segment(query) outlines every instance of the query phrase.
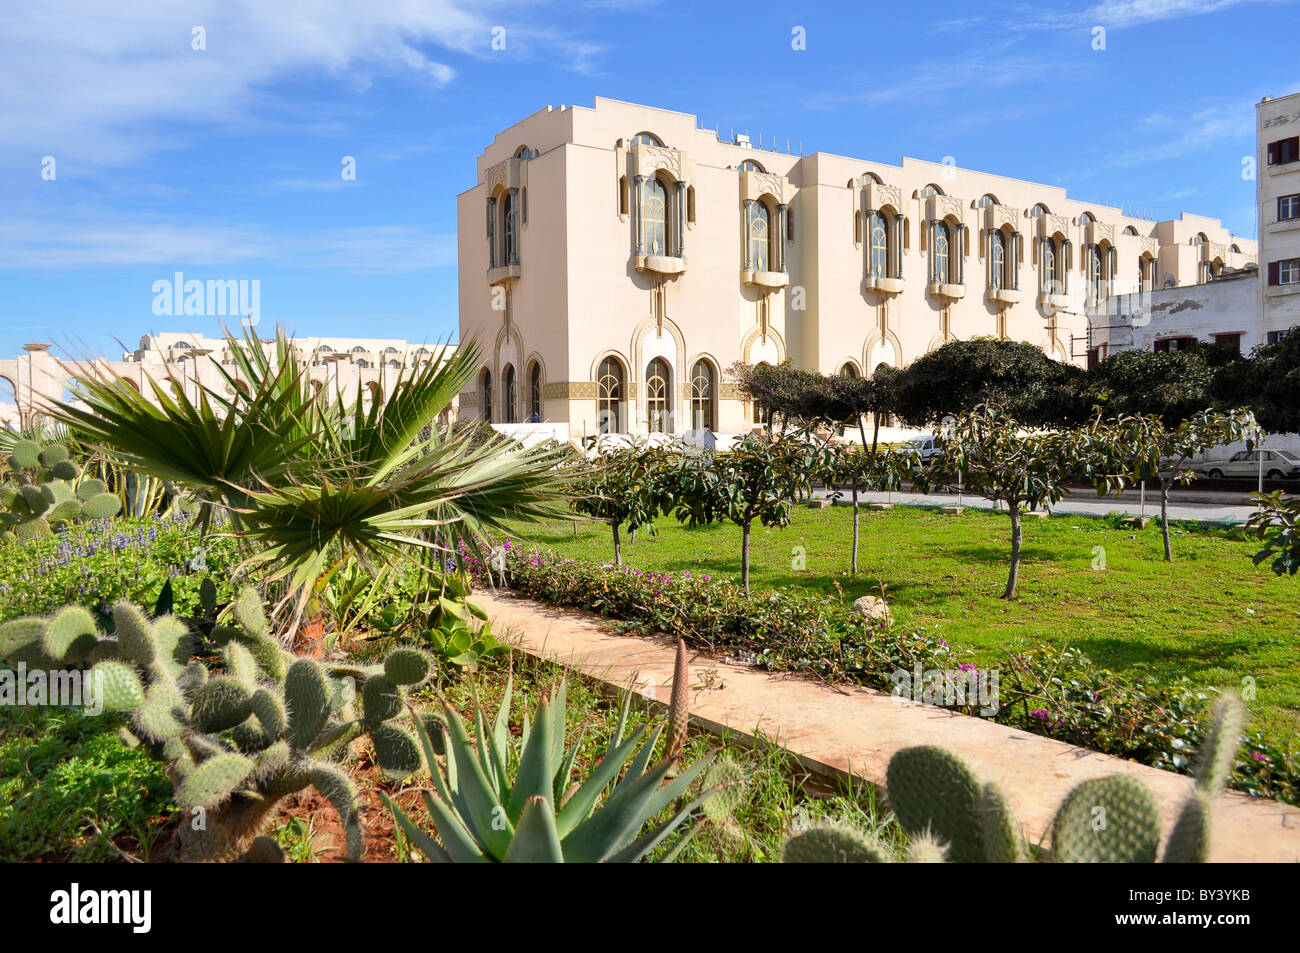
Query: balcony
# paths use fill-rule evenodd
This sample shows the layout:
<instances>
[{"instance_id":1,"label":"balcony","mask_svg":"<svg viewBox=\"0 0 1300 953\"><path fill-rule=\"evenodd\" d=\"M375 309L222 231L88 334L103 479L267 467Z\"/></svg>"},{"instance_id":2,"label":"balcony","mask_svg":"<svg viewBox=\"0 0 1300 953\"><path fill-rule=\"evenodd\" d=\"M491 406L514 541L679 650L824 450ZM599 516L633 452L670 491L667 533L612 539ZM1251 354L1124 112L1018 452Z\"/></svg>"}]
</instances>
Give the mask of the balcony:
<instances>
[{"instance_id":1,"label":"balcony","mask_svg":"<svg viewBox=\"0 0 1300 953\"><path fill-rule=\"evenodd\" d=\"M1037 299L1038 307L1050 315L1060 312L1070 310L1071 298L1069 294L1040 292Z\"/></svg>"},{"instance_id":2,"label":"balcony","mask_svg":"<svg viewBox=\"0 0 1300 953\"><path fill-rule=\"evenodd\" d=\"M489 286L493 286L500 285L509 279L521 277L521 267L519 263L511 264L489 268L487 274Z\"/></svg>"},{"instance_id":3,"label":"balcony","mask_svg":"<svg viewBox=\"0 0 1300 953\"><path fill-rule=\"evenodd\" d=\"M865 280L865 286L867 290L890 294L900 293L904 290L905 284L904 279L900 277L869 276Z\"/></svg>"},{"instance_id":4,"label":"balcony","mask_svg":"<svg viewBox=\"0 0 1300 953\"><path fill-rule=\"evenodd\" d=\"M964 298L966 291L966 286L963 284L930 281L927 286L927 291L931 294L943 298L953 300Z\"/></svg>"},{"instance_id":5,"label":"balcony","mask_svg":"<svg viewBox=\"0 0 1300 953\"><path fill-rule=\"evenodd\" d=\"M758 287L769 289L777 289L786 287L789 282L789 275L784 272L762 271L751 271L747 270L743 272L745 282Z\"/></svg>"},{"instance_id":6,"label":"balcony","mask_svg":"<svg viewBox=\"0 0 1300 953\"><path fill-rule=\"evenodd\" d=\"M634 266L638 271L649 272L665 275L677 275L685 272L687 263L685 258L668 256L652 255L633 256Z\"/></svg>"},{"instance_id":7,"label":"balcony","mask_svg":"<svg viewBox=\"0 0 1300 953\"><path fill-rule=\"evenodd\" d=\"M997 288L989 288L986 293L989 301L997 304L1012 305L1018 303L1021 299L1022 294L1019 289Z\"/></svg>"}]
</instances>

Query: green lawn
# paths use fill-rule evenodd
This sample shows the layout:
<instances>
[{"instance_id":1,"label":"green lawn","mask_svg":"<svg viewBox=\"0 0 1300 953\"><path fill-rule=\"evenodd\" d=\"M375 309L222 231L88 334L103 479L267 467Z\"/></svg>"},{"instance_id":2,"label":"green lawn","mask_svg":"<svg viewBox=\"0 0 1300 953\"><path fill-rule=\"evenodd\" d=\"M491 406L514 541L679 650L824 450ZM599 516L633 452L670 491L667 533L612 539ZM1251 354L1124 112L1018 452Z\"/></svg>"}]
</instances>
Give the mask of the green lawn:
<instances>
[{"instance_id":1,"label":"green lawn","mask_svg":"<svg viewBox=\"0 0 1300 953\"><path fill-rule=\"evenodd\" d=\"M1258 546L1238 531L1177 525L1173 530L1174 563L1164 563L1158 525L1141 531L1116 527L1108 521L1068 515L1026 521L1018 599L1010 603L998 598L1005 585L1011 526L1007 515L970 511L955 517L913 507L862 513L862 544L859 575L848 575L852 512L847 506L816 510L799 507L788 529L753 529L752 588L795 587L850 599L884 590L899 625L936 627L953 646L973 649L979 663L994 664L1000 650L1044 642L1077 647L1108 667L1175 678L1185 675L1206 686L1239 686L1253 678L1258 698L1251 706L1257 721L1280 741L1290 737L1300 721L1300 578L1279 578L1250 561ZM691 531L666 518L653 537L643 530L624 550L624 561L635 568L702 573L733 580L739 577L740 532L731 523ZM571 557L600 561L613 559L607 526L566 522L542 527L520 527L519 538ZM1103 551L1105 569L1093 569Z\"/></svg>"}]
</instances>

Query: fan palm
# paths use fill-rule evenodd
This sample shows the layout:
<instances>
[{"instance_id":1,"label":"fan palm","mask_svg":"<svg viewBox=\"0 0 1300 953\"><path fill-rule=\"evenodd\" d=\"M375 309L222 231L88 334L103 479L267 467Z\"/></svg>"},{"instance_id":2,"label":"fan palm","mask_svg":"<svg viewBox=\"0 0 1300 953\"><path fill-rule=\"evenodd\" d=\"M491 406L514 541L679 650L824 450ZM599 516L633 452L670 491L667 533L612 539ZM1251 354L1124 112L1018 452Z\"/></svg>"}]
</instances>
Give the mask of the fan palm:
<instances>
[{"instance_id":1,"label":"fan palm","mask_svg":"<svg viewBox=\"0 0 1300 953\"><path fill-rule=\"evenodd\" d=\"M473 548L479 535L506 530L507 520L548 518L559 513L564 479L555 448L524 448L507 438L438 422L441 415L477 372L481 353L472 342L454 351L441 347L429 362L399 369L390 398L365 400L360 389L354 394L318 395L290 337L279 331L271 349L247 332L243 340L226 333L234 371L217 364L225 390L196 383L193 398L177 380L146 378L153 400L102 365L77 377L80 404L57 403L56 418L127 465L189 490L200 505L197 518L206 529L217 512L224 512L246 551L246 566L261 565L270 580L284 580L296 618L339 562L351 554L382 571L402 559L464 541Z\"/></svg>"}]
</instances>

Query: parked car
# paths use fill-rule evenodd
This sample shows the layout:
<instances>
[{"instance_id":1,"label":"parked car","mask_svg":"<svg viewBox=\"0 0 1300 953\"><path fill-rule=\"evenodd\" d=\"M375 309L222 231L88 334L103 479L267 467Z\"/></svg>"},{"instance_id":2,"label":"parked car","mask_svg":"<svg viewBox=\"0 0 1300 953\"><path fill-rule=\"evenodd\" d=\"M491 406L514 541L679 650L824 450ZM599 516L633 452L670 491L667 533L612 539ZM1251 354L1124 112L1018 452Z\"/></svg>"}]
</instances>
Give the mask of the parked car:
<instances>
[{"instance_id":1,"label":"parked car","mask_svg":"<svg viewBox=\"0 0 1300 953\"><path fill-rule=\"evenodd\" d=\"M912 455L916 464L923 466L929 463L933 459L942 455L943 451L940 440L936 436L928 435L909 440L900 446L896 448L896 452Z\"/></svg>"},{"instance_id":2,"label":"parked car","mask_svg":"<svg viewBox=\"0 0 1300 953\"><path fill-rule=\"evenodd\" d=\"M1261 471L1267 480L1300 479L1300 458L1289 450L1240 450L1226 461L1207 461L1196 468L1211 479L1236 478L1257 478ZM1261 453L1263 457L1261 467Z\"/></svg>"}]
</instances>

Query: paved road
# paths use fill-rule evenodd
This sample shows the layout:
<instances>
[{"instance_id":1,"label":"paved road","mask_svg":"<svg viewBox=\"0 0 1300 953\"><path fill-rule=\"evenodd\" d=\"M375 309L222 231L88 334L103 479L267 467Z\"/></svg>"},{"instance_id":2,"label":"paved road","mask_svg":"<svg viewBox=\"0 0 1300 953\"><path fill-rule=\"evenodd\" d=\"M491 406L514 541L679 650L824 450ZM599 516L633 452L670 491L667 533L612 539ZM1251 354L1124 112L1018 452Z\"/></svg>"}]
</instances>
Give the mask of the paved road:
<instances>
[{"instance_id":1,"label":"paved road","mask_svg":"<svg viewBox=\"0 0 1300 953\"><path fill-rule=\"evenodd\" d=\"M1117 500L1112 497L1098 499L1094 492L1077 492L1050 508L1053 513L1101 517L1111 513L1122 513L1126 515L1138 515L1143 510L1139 501ZM1170 503L1169 512L1171 520L1191 520L1222 523L1243 523L1255 510L1255 506L1206 503ZM957 503L957 495L940 492L928 495L908 492L881 493L869 492L860 495L865 502L891 502L902 505L938 506ZM994 509L993 501L967 493L962 495L961 503L972 508ZM1145 510L1146 515L1156 518L1159 514L1159 497L1157 493L1148 493ZM822 498L829 496L826 490L817 490L813 495ZM847 500L850 495L844 491L839 498Z\"/></svg>"}]
</instances>

